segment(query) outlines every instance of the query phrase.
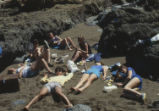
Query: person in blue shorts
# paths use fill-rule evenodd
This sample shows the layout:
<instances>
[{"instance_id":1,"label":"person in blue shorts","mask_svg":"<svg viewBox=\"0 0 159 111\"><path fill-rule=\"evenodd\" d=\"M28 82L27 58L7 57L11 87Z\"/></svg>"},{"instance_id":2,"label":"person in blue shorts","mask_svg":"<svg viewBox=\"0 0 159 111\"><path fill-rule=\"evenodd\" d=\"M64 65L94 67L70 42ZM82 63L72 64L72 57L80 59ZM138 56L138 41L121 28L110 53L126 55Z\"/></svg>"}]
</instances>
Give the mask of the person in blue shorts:
<instances>
[{"instance_id":1,"label":"person in blue shorts","mask_svg":"<svg viewBox=\"0 0 159 111\"><path fill-rule=\"evenodd\" d=\"M97 78L101 78L100 77L103 72L103 80L107 79L106 78L107 70L108 70L106 66L103 66L101 62L100 63L100 58L97 58L95 61L95 65L92 65L82 76L80 80L76 86L71 88L71 91L75 91L77 95L78 94L82 92L91 85L93 81L99 79Z\"/></svg>"},{"instance_id":2,"label":"person in blue shorts","mask_svg":"<svg viewBox=\"0 0 159 111\"><path fill-rule=\"evenodd\" d=\"M124 95L128 96L129 97L131 96L133 98L140 99L144 101L145 101L146 97L146 94L145 93L141 93L137 91L142 89L142 79L138 74L137 75L135 71L132 67L128 67L124 65L122 65L117 72L116 76L117 78L121 78L124 77L124 82L122 83L116 83L118 87L119 86L123 86L124 88ZM121 77L120 72L124 74L126 75L122 75Z\"/></svg>"}]
</instances>

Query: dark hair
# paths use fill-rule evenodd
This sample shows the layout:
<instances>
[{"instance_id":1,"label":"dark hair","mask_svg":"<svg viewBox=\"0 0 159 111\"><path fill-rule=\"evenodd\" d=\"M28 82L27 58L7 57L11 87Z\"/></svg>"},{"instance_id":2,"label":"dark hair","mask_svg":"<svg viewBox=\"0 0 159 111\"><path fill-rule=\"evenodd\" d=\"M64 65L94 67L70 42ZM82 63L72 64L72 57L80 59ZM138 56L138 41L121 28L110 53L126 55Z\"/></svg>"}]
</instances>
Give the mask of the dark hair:
<instances>
[{"instance_id":1,"label":"dark hair","mask_svg":"<svg viewBox=\"0 0 159 111\"><path fill-rule=\"evenodd\" d=\"M58 66L58 67L55 68L55 73L58 72L65 72L67 71L63 68Z\"/></svg>"},{"instance_id":2,"label":"dark hair","mask_svg":"<svg viewBox=\"0 0 159 111\"><path fill-rule=\"evenodd\" d=\"M119 67L119 71L122 71L123 68L127 68L127 66L126 65L122 65Z\"/></svg>"},{"instance_id":3,"label":"dark hair","mask_svg":"<svg viewBox=\"0 0 159 111\"><path fill-rule=\"evenodd\" d=\"M39 44L39 43L38 39L34 39L33 42L33 44Z\"/></svg>"},{"instance_id":4,"label":"dark hair","mask_svg":"<svg viewBox=\"0 0 159 111\"><path fill-rule=\"evenodd\" d=\"M95 63L100 63L101 65L105 65L103 62L99 61L95 61Z\"/></svg>"},{"instance_id":5,"label":"dark hair","mask_svg":"<svg viewBox=\"0 0 159 111\"><path fill-rule=\"evenodd\" d=\"M82 36L81 36L77 38L79 39L78 40L86 41L84 40L86 39Z\"/></svg>"}]
</instances>

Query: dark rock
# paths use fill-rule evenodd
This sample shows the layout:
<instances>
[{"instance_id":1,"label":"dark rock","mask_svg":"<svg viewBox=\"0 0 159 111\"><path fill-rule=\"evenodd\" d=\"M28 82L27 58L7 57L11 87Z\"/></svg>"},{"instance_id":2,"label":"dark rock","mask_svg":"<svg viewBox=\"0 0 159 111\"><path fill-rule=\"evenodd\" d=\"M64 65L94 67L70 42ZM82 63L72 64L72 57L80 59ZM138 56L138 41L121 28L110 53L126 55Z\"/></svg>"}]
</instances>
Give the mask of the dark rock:
<instances>
[{"instance_id":1,"label":"dark rock","mask_svg":"<svg viewBox=\"0 0 159 111\"><path fill-rule=\"evenodd\" d=\"M127 60L128 64L132 66L141 74L147 76L150 74L154 75L153 76L158 74L159 72L156 67L157 66L159 65L159 43L155 44L149 45L151 44L137 45L136 43L139 39L144 40L146 40L152 37L159 32L159 24L158 20L159 16L159 12L158 10L150 12L145 12L142 8L136 9L138 8L121 8L106 14L102 21L98 24L103 28L103 33L100 39L98 51L103 53L104 58L105 57L120 56L127 56Z\"/></svg>"},{"instance_id":2,"label":"dark rock","mask_svg":"<svg viewBox=\"0 0 159 111\"><path fill-rule=\"evenodd\" d=\"M81 104L78 104L69 109L64 109L64 111L92 111L92 110L89 106Z\"/></svg>"}]
</instances>

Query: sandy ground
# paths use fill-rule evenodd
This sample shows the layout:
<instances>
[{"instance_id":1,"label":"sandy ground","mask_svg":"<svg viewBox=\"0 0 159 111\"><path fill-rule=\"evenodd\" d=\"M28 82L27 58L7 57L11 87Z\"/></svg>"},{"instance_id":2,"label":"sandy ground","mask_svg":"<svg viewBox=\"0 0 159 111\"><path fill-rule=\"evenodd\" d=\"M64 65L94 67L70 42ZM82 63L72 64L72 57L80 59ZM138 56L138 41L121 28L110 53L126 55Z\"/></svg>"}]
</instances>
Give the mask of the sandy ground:
<instances>
[{"instance_id":1,"label":"sandy ground","mask_svg":"<svg viewBox=\"0 0 159 111\"><path fill-rule=\"evenodd\" d=\"M136 101L130 100L123 98L119 97L122 93L122 89L119 88L109 93L105 93L102 91L105 84L101 78L96 81L87 89L82 93L78 95L70 94L66 94L68 93L70 87L74 86L79 80L82 75L80 72L74 74L74 76L71 80L67 82L63 88L64 93L65 93L72 102L74 104L84 104L89 105L92 109L94 111L149 111L151 110L147 108L147 105L148 104L155 100L159 100L159 96L157 94L159 91L157 82L154 82L147 79L143 79L143 90L140 92L146 92L147 94L147 103L144 105ZM0 94L0 111L19 111L39 92L43 85L39 82L42 76L42 71L39 75L33 78L25 79L21 79L19 80L20 86L20 91L12 93L8 93ZM98 42L99 39L101 34L100 29L98 26L89 26L82 24L80 24L67 31L63 32L60 36L63 37L70 36L77 44L77 37L80 35L84 35L88 42L92 45L97 42ZM48 96L41 101L33 105L30 109L32 111L62 111L64 107L64 105L62 102L58 103L53 100L51 96ZM113 64L117 62L125 63L125 57L118 57L114 58L103 59L101 60L105 63L103 64L109 65ZM70 59L74 51L70 51L66 50L62 51L54 49L50 51L53 53L57 53L60 57L62 55L69 54ZM26 102L23 104L16 105L12 104L17 100L22 100ZM14 64L10 66L3 71L1 75L6 75L6 72L9 67L17 67L17 64L13 63ZM54 63L54 67L52 69L59 65ZM94 63L88 63L88 67L89 66ZM80 68L82 69L82 65ZM107 73L110 74L110 72Z\"/></svg>"}]
</instances>

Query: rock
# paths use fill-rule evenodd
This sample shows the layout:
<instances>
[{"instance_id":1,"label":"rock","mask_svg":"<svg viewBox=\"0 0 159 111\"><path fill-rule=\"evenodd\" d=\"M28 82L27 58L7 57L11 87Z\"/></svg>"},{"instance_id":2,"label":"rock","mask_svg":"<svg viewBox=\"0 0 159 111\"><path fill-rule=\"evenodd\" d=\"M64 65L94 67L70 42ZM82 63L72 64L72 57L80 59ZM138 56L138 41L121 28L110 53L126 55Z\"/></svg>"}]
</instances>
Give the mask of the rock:
<instances>
[{"instance_id":1,"label":"rock","mask_svg":"<svg viewBox=\"0 0 159 111\"><path fill-rule=\"evenodd\" d=\"M120 56L127 56L127 63L132 66L142 75L147 76L151 74L154 76L158 74L159 72L156 67L157 66L159 65L158 59L159 57L159 45L158 43L154 44L136 45L136 41L141 40L145 40L149 39L155 35L159 32L159 24L158 20L159 16L159 10L151 11L148 12L143 10L142 8L120 8L122 9L117 9L109 13L104 15L104 17L99 24L103 29L103 33L100 39L98 51L103 53L104 58L105 57Z\"/></svg>"},{"instance_id":2,"label":"rock","mask_svg":"<svg viewBox=\"0 0 159 111\"><path fill-rule=\"evenodd\" d=\"M78 105L73 106L73 108L68 109L64 109L64 111L92 111L92 110L89 106L81 104L76 104Z\"/></svg>"}]
</instances>

